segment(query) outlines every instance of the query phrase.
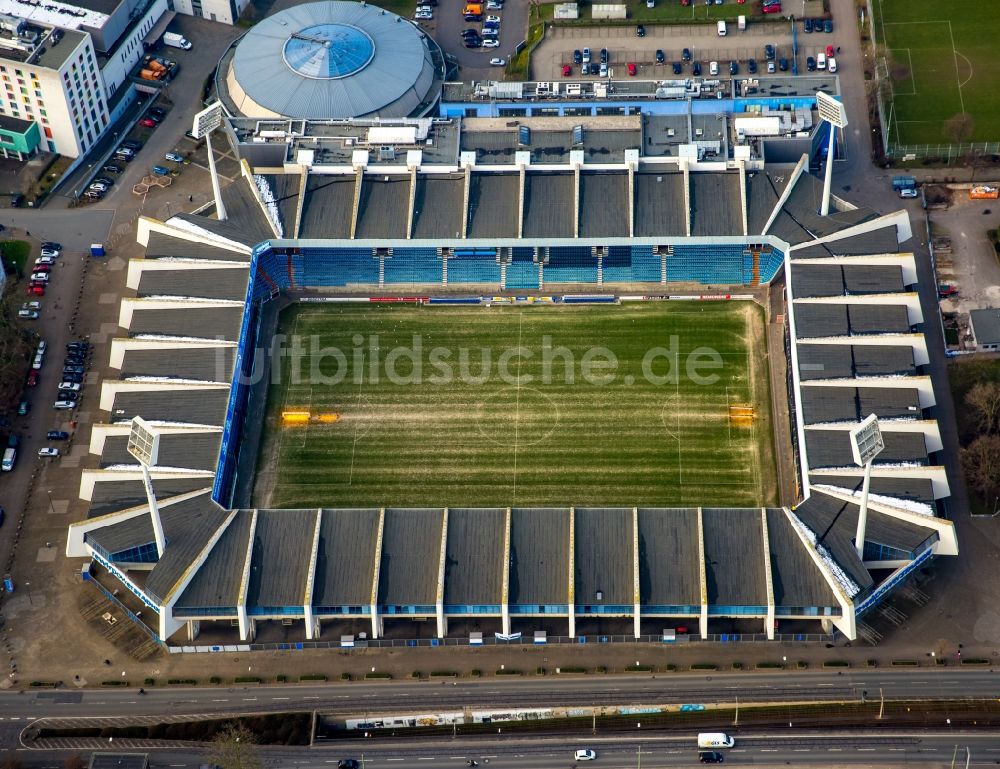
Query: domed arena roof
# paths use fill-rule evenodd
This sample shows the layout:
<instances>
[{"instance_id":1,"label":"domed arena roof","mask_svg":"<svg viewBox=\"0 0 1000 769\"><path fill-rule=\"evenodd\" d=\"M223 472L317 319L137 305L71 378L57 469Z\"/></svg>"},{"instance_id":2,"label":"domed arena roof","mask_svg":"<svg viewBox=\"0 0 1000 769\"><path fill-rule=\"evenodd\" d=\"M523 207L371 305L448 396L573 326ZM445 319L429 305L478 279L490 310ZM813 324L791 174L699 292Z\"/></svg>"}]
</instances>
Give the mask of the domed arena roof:
<instances>
[{"instance_id":1,"label":"domed arena roof","mask_svg":"<svg viewBox=\"0 0 1000 769\"><path fill-rule=\"evenodd\" d=\"M226 78L229 100L235 110L249 117L286 117L318 120L369 117L407 117L420 114L435 101L434 88L440 86L441 76L432 54L433 43L409 21L378 7L344 0L329 0L295 6L268 17L252 28L238 44Z\"/></svg>"}]
</instances>

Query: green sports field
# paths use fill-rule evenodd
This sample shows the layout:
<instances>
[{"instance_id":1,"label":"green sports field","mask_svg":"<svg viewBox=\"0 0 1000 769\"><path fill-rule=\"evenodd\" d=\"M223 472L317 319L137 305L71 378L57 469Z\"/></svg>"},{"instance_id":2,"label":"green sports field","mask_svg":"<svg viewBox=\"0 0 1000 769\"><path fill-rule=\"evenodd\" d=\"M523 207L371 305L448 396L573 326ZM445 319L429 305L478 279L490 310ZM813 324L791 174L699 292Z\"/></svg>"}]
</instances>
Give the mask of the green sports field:
<instances>
[{"instance_id":1,"label":"green sports field","mask_svg":"<svg viewBox=\"0 0 1000 769\"><path fill-rule=\"evenodd\" d=\"M1000 10L995 0L873 0L876 38L887 50L894 94L889 132L892 144L947 144L956 141L944 127L945 121L966 112L974 121L971 133L961 141L1000 141L1000 58L997 54L1000 37Z\"/></svg>"},{"instance_id":2,"label":"green sports field","mask_svg":"<svg viewBox=\"0 0 1000 769\"><path fill-rule=\"evenodd\" d=\"M763 311L751 302L662 302L588 306L536 306L294 305L281 316L278 329L302 352L282 356L280 381L270 383L254 504L275 507L466 506L740 506L770 504L776 498ZM335 423L283 424L282 413L292 411L339 415ZM753 407L754 419L732 419L730 407Z\"/></svg>"}]
</instances>

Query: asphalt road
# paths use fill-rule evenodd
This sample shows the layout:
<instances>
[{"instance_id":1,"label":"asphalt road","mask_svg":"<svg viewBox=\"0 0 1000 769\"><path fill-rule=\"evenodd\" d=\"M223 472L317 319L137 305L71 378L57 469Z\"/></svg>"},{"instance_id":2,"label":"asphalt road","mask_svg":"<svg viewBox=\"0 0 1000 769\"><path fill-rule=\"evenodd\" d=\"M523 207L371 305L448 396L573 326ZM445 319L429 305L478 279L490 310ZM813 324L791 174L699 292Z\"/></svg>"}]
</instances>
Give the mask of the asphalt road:
<instances>
[{"instance_id":1,"label":"asphalt road","mask_svg":"<svg viewBox=\"0 0 1000 769\"><path fill-rule=\"evenodd\" d=\"M461 769L474 759L481 769L517 767L535 769L623 769L692 766L699 764L694 735L677 737L639 736L632 738L584 738L515 742L493 740L475 742L443 740L413 748L404 744L371 748L358 744L317 745L313 747L261 749L265 766L328 769L343 758L364 759L364 767L440 769ZM936 733L904 732L893 735L789 733L740 734L735 748L726 751L726 765L775 767L787 765L881 767L903 767L907 766L950 767L954 757L959 768L965 764L968 749L969 767L995 766L1000 760L1000 736L989 734L944 731ZM205 759L202 752L170 749L153 751L149 765L153 767L199 767ZM26 766L59 768L67 752L18 750L17 757ZM594 762L574 762L574 750L589 747L598 754Z\"/></svg>"},{"instance_id":2,"label":"asphalt road","mask_svg":"<svg viewBox=\"0 0 1000 769\"><path fill-rule=\"evenodd\" d=\"M860 699L862 690L867 690L870 699L877 698L880 687L886 699L925 698L995 697L1000 686L998 675L988 670L944 670L939 673L927 668L915 670L877 670L838 674L829 673L724 673L708 675L669 675L665 677L584 677L564 680L551 678L517 681L400 682L247 687L243 688L150 688L144 696L134 690L75 690L70 688L24 693L9 691L0 694L0 724L24 724L40 718L101 717L288 710L305 709L344 713L392 713L474 706L527 707L549 706L696 703L707 704L733 702L738 695L741 703L758 702Z\"/></svg>"}]
</instances>

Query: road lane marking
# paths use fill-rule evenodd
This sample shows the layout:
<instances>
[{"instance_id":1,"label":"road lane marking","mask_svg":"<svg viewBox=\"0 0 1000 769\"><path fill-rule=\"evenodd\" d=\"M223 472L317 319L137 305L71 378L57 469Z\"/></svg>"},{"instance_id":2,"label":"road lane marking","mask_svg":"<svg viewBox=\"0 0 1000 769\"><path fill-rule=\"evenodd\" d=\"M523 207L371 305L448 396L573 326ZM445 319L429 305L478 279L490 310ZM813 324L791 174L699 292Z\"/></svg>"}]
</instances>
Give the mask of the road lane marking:
<instances>
[{"instance_id":1,"label":"road lane marking","mask_svg":"<svg viewBox=\"0 0 1000 769\"><path fill-rule=\"evenodd\" d=\"M877 749L873 747L869 748L859 748L861 747L855 749L859 752L873 752Z\"/></svg>"},{"instance_id":2,"label":"road lane marking","mask_svg":"<svg viewBox=\"0 0 1000 769\"><path fill-rule=\"evenodd\" d=\"M228 699L213 699L212 702L220 703L223 702L228 702Z\"/></svg>"},{"instance_id":3,"label":"road lane marking","mask_svg":"<svg viewBox=\"0 0 1000 769\"><path fill-rule=\"evenodd\" d=\"M242 698L244 702L245 701L255 701L258 699L255 697L253 698Z\"/></svg>"},{"instance_id":4,"label":"road lane marking","mask_svg":"<svg viewBox=\"0 0 1000 769\"><path fill-rule=\"evenodd\" d=\"M288 700L291 698L289 697L274 697L271 699L276 700Z\"/></svg>"}]
</instances>

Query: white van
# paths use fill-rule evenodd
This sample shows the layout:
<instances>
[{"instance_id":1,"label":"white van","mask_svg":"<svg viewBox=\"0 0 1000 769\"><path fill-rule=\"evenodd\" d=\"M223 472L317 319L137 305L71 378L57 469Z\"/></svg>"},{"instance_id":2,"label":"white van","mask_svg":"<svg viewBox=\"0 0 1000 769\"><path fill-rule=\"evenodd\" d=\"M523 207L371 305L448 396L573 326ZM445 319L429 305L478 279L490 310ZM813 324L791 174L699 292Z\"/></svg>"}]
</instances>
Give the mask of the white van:
<instances>
[{"instance_id":1,"label":"white van","mask_svg":"<svg viewBox=\"0 0 1000 769\"><path fill-rule=\"evenodd\" d=\"M16 457L16 448L7 448L4 452L0 469L5 472L11 472L14 468Z\"/></svg>"},{"instance_id":2,"label":"white van","mask_svg":"<svg viewBox=\"0 0 1000 769\"><path fill-rule=\"evenodd\" d=\"M837 63L835 58L831 57L828 59L827 66L829 73L837 73Z\"/></svg>"},{"instance_id":3,"label":"white van","mask_svg":"<svg viewBox=\"0 0 1000 769\"><path fill-rule=\"evenodd\" d=\"M745 15L738 15L738 30L742 32L746 30L747 23Z\"/></svg>"},{"instance_id":4,"label":"white van","mask_svg":"<svg viewBox=\"0 0 1000 769\"><path fill-rule=\"evenodd\" d=\"M724 733L698 733L698 746L700 749L715 748L730 748L734 746L735 742L733 738Z\"/></svg>"},{"instance_id":5,"label":"white van","mask_svg":"<svg viewBox=\"0 0 1000 769\"><path fill-rule=\"evenodd\" d=\"M720 20L717 24L717 31L719 36L722 37L726 36L727 32L727 26L725 20Z\"/></svg>"},{"instance_id":6,"label":"white van","mask_svg":"<svg viewBox=\"0 0 1000 769\"><path fill-rule=\"evenodd\" d=\"M821 52L817 54L816 61L816 65L818 70L826 70L827 66L827 59L825 53Z\"/></svg>"}]
</instances>

